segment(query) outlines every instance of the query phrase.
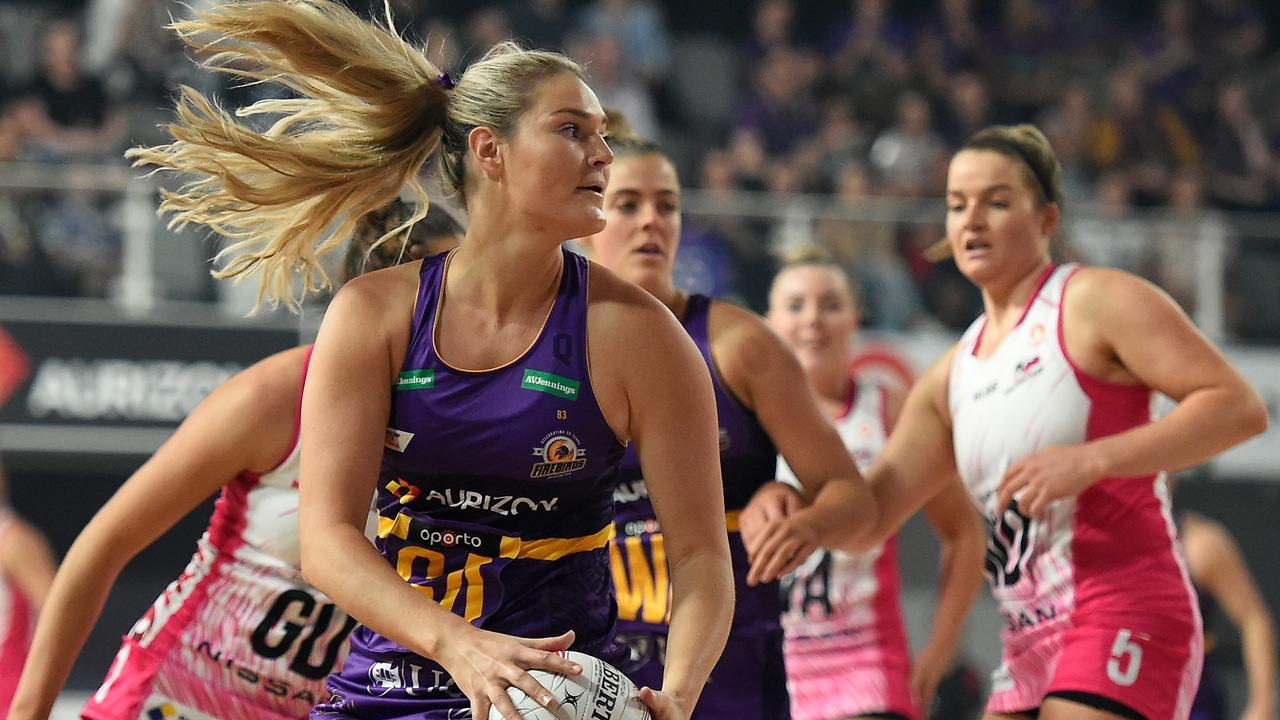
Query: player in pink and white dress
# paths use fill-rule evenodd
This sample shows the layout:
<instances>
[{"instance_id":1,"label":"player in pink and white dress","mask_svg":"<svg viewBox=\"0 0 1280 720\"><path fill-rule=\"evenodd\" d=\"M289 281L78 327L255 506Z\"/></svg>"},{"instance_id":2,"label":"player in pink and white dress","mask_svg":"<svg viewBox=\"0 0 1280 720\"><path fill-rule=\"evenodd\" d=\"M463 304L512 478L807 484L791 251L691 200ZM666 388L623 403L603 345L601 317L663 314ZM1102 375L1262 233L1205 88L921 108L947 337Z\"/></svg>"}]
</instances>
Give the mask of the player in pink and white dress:
<instances>
[{"instance_id":1,"label":"player in pink and white dress","mask_svg":"<svg viewBox=\"0 0 1280 720\"><path fill-rule=\"evenodd\" d=\"M304 580L300 570L298 529L299 413L310 345L274 354L229 379L203 400L166 443L129 479L80 534L60 568L41 618L10 719L46 718L122 567L213 492L221 492L208 528L187 567L128 633L101 687L81 712L90 720L280 720L305 717L312 706L329 698L323 681L344 660L355 621ZM413 210L398 201L361 219L347 257L347 275L416 258L442 237L459 238L462 230L442 212L433 212L400 240L398 236L369 251L371 243L412 216Z\"/></svg>"},{"instance_id":2,"label":"player in pink and white dress","mask_svg":"<svg viewBox=\"0 0 1280 720\"><path fill-rule=\"evenodd\" d=\"M951 662L966 617L979 588L984 544L982 525L976 512L968 511L964 487L955 476L924 510L942 545L938 600L930 639L913 664L900 609L896 536L868 552L855 555L839 551L819 550L783 582L785 653L793 720L835 720L852 717L919 718ZM809 381L860 469L866 469L880 452L900 412L906 392L895 387L855 381L850 374L853 338L860 320L852 285L844 270L813 251L790 259L774 280L769 299L768 321L794 349ZM783 482L798 488L788 465L780 459L778 477Z\"/></svg>"},{"instance_id":3,"label":"player in pink and white dress","mask_svg":"<svg viewBox=\"0 0 1280 720\"><path fill-rule=\"evenodd\" d=\"M47 594L56 569L54 557L46 541L34 528L0 500L0 718L7 715L31 642L36 616ZM0 498L4 497L5 477L0 466Z\"/></svg>"},{"instance_id":4,"label":"player in pink and white dress","mask_svg":"<svg viewBox=\"0 0 1280 720\"><path fill-rule=\"evenodd\" d=\"M910 394L898 426L868 476L881 512L875 537L887 537L926 499L944 474L957 468L989 526L986 576L1005 619L1002 665L995 671L986 719L1038 717L1042 720L1186 719L1197 684L1202 656L1200 618L1176 537L1163 473L1199 464L1267 427L1263 401L1164 293L1133 276L1116 270L1054 266L1048 247L1060 220L1060 169L1043 134L1031 126L991 127L972 136L951 160L947 185L947 242L960 270L982 290L986 312L948 353L925 373ZM769 540L796 534L840 545L836 506L819 496L812 505L779 521ZM1150 414L1153 390L1173 398L1178 407L1157 421ZM756 551L761 576L779 562L768 543Z\"/></svg>"}]
</instances>

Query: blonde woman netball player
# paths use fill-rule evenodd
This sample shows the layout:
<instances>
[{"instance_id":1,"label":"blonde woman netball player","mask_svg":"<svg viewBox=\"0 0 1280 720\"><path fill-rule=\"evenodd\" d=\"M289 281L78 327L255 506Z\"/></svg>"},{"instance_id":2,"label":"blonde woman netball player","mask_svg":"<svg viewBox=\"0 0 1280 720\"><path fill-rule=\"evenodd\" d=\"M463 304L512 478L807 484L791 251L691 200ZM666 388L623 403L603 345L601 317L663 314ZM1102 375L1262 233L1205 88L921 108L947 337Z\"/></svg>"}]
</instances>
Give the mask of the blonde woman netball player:
<instances>
[{"instance_id":1,"label":"blonde woman netball player","mask_svg":"<svg viewBox=\"0 0 1280 720\"><path fill-rule=\"evenodd\" d=\"M561 248L563 241L600 231L612 155L605 141L606 118L580 67L562 55L499 44L454 80L386 27L366 22L333 0L254 0L214 5L177 29L203 55L232 72L285 84L297 96L255 106L281 116L267 132L254 131L187 90L180 103L173 144L133 153L137 159L197 178L165 201L177 220L204 224L245 240L227 251L228 272L257 275L268 298L288 302L295 276L319 284L316 261L335 245L327 233L408 188L425 198L416 176L429 157L437 157L442 183L468 213L468 232L459 250L366 275L345 285L330 305L316 342L303 404L300 540L305 577L361 622L342 670L329 678L330 698L311 712L316 718L485 718L493 706L509 720L519 717L506 689L514 686L550 706L554 701L528 670L580 671L557 652L569 648L616 660L608 551L616 467L628 440L635 443L669 540L674 594L667 674L640 696L661 720L689 717L728 632L732 588L711 383L696 349L667 310L642 291ZM374 545L363 534L371 493L379 516Z\"/></svg>"},{"instance_id":2,"label":"blonde woman netball player","mask_svg":"<svg viewBox=\"0 0 1280 720\"><path fill-rule=\"evenodd\" d=\"M912 661L901 614L896 536L869 552L856 555L823 549L815 553L794 573L783 579L785 654L794 720L838 720L851 717L918 718L927 710L938 683L949 668L969 610L981 583L980 571L985 543L981 519L970 507L960 478L954 476L923 509L941 544L941 564L932 631L920 654ZM859 313L851 282L843 269L814 251L791 256L775 278L769 297L768 321L794 350L810 384L859 467L865 470L880 452L901 411L906 392L898 388L854 379L850 372ZM795 478L785 460L780 460L778 478L792 484ZM763 492L791 493L789 486L780 485Z\"/></svg>"}]
</instances>

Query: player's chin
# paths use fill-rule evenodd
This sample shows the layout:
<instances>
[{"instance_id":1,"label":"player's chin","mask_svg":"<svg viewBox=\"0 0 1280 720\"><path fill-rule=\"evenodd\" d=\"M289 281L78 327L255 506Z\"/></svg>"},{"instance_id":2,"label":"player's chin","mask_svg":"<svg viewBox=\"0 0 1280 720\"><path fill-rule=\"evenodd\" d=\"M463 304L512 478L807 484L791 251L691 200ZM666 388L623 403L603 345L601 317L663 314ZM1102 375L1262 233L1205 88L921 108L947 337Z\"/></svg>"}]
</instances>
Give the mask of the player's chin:
<instances>
[{"instance_id":1,"label":"player's chin","mask_svg":"<svg viewBox=\"0 0 1280 720\"><path fill-rule=\"evenodd\" d=\"M1002 272L1002 268L991 263L980 262L967 262L957 261L956 265L961 274L973 284L979 286L1000 279Z\"/></svg>"},{"instance_id":2,"label":"player's chin","mask_svg":"<svg viewBox=\"0 0 1280 720\"><path fill-rule=\"evenodd\" d=\"M561 234L573 238L585 238L601 232L606 227L606 219L603 210L599 208L588 208L578 214L567 223L569 227Z\"/></svg>"}]
</instances>

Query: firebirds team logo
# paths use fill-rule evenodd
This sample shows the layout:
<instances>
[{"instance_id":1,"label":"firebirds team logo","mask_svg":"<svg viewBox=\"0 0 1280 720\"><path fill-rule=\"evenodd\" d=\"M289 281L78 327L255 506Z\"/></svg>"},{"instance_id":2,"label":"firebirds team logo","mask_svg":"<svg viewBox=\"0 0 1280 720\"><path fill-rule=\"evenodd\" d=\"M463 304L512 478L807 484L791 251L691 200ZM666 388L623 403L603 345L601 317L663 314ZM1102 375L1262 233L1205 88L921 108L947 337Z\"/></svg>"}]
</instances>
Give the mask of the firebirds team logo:
<instances>
[{"instance_id":1,"label":"firebirds team logo","mask_svg":"<svg viewBox=\"0 0 1280 720\"><path fill-rule=\"evenodd\" d=\"M545 436L538 447L533 448L533 454L542 460L533 464L530 474L530 478L547 478L569 474L585 468L587 462L585 458L586 452L576 435L567 431L558 431Z\"/></svg>"}]
</instances>

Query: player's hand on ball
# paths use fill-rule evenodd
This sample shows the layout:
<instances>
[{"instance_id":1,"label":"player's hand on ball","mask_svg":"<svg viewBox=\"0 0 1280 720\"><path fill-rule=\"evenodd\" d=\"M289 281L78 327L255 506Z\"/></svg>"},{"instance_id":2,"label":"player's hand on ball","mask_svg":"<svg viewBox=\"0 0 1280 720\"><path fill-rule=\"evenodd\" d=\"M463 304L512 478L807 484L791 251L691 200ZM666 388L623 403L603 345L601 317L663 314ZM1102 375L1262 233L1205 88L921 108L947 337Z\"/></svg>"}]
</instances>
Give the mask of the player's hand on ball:
<instances>
[{"instance_id":1,"label":"player's hand on ball","mask_svg":"<svg viewBox=\"0 0 1280 720\"><path fill-rule=\"evenodd\" d=\"M771 582L793 571L809 557L818 547L815 531L806 522L803 509L787 517L777 519L766 524L763 529L753 557L747 579L748 586L753 586Z\"/></svg>"},{"instance_id":2,"label":"player's hand on ball","mask_svg":"<svg viewBox=\"0 0 1280 720\"><path fill-rule=\"evenodd\" d=\"M688 720L691 715L691 708L687 708L679 699L672 695L646 687L638 690L638 698L649 708L654 720Z\"/></svg>"},{"instance_id":3,"label":"player's hand on ball","mask_svg":"<svg viewBox=\"0 0 1280 720\"><path fill-rule=\"evenodd\" d=\"M546 707L555 709L555 698L527 672L531 669L541 669L575 676L583 670L578 664L557 654L570 646L575 638L572 631L550 638L521 638L473 628L452 636L442 647L435 658L450 675L458 687L469 699L473 718L489 718L491 706L500 712L506 720L523 720L507 692L507 687L516 687Z\"/></svg>"},{"instance_id":4,"label":"player's hand on ball","mask_svg":"<svg viewBox=\"0 0 1280 720\"><path fill-rule=\"evenodd\" d=\"M749 559L753 559L756 546L761 542L766 525L771 521L788 516L803 507L804 499L796 489L782 482L770 482L762 486L755 494L739 516L739 528Z\"/></svg>"},{"instance_id":5,"label":"player's hand on ball","mask_svg":"<svg viewBox=\"0 0 1280 720\"><path fill-rule=\"evenodd\" d=\"M1018 492L1018 506L1030 518L1041 518L1051 503L1063 498L1076 496L1091 486L1101 478L1097 460L1089 444L1047 447L1023 457L1009 467L998 488L997 508L1007 508Z\"/></svg>"}]
</instances>

